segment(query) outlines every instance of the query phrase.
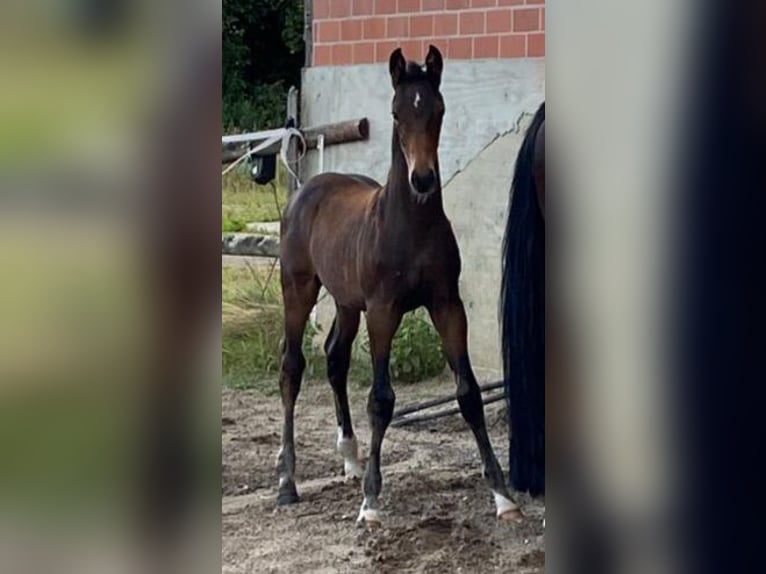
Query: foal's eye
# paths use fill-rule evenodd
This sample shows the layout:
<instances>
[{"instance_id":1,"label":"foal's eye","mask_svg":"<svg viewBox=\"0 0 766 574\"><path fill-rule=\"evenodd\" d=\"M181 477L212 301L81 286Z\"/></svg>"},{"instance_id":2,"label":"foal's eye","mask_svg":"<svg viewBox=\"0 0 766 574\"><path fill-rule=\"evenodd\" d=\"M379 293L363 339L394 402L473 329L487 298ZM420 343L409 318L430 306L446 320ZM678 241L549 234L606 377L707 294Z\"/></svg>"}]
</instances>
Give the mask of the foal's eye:
<instances>
[{"instance_id":1,"label":"foal's eye","mask_svg":"<svg viewBox=\"0 0 766 574\"><path fill-rule=\"evenodd\" d=\"M392 112L392 116L394 121L398 121L398 116L396 112Z\"/></svg>"}]
</instances>

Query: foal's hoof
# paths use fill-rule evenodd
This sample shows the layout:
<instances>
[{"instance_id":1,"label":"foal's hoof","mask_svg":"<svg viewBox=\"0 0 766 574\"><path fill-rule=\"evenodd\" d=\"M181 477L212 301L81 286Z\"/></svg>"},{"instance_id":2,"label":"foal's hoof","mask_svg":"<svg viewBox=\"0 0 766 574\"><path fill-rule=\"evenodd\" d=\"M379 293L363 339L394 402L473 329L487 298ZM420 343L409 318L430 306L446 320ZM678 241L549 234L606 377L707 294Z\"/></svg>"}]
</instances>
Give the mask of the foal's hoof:
<instances>
[{"instance_id":1,"label":"foal's hoof","mask_svg":"<svg viewBox=\"0 0 766 574\"><path fill-rule=\"evenodd\" d=\"M345 462L344 465L344 476L346 481L358 481L363 477L364 471L362 467L359 463Z\"/></svg>"},{"instance_id":2,"label":"foal's hoof","mask_svg":"<svg viewBox=\"0 0 766 574\"><path fill-rule=\"evenodd\" d=\"M300 500L298 496L297 491L294 485L289 486L281 489L280 490L277 497L277 505L282 506L296 503Z\"/></svg>"},{"instance_id":3,"label":"foal's hoof","mask_svg":"<svg viewBox=\"0 0 766 574\"><path fill-rule=\"evenodd\" d=\"M497 511L497 516L499 520L521 522L524 517L519 507L514 502L504 495L494 491L494 495Z\"/></svg>"},{"instance_id":4,"label":"foal's hoof","mask_svg":"<svg viewBox=\"0 0 766 574\"><path fill-rule=\"evenodd\" d=\"M524 516L520 509L514 509L508 510L498 515L498 519L502 521L511 522L515 522L519 523L523 521Z\"/></svg>"},{"instance_id":5,"label":"foal's hoof","mask_svg":"<svg viewBox=\"0 0 766 574\"><path fill-rule=\"evenodd\" d=\"M369 529L376 529L381 527L382 523L379 512L376 509L362 509L357 519L357 525L361 527L366 527Z\"/></svg>"}]
</instances>

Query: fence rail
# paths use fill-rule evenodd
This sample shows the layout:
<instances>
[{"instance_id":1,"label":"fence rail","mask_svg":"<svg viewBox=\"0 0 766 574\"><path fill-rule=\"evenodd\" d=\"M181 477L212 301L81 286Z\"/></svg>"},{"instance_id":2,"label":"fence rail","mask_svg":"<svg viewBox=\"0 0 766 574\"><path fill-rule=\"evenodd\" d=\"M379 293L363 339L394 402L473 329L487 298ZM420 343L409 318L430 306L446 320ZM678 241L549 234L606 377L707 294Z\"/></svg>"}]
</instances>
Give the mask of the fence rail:
<instances>
[{"instance_id":1,"label":"fence rail","mask_svg":"<svg viewBox=\"0 0 766 574\"><path fill-rule=\"evenodd\" d=\"M275 236L246 233L222 233L222 255L251 256L277 258L280 256L279 238Z\"/></svg>"},{"instance_id":2,"label":"fence rail","mask_svg":"<svg viewBox=\"0 0 766 574\"><path fill-rule=\"evenodd\" d=\"M322 125L299 130L303 133L308 149L317 149L320 136L324 136L324 146L328 146L367 140L369 136L369 124L367 118L363 118ZM258 145L285 132L284 128L226 136L222 137L222 164L233 163L246 152L250 144ZM277 142L258 152L258 156L266 156L275 154L279 152L281 143Z\"/></svg>"}]
</instances>

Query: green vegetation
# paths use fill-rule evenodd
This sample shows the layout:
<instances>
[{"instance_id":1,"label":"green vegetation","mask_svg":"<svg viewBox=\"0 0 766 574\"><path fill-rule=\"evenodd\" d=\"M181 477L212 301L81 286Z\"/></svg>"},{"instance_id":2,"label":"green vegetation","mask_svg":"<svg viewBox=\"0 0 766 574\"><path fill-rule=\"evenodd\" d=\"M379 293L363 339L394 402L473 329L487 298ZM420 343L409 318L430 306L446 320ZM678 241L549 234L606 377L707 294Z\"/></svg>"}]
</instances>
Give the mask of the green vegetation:
<instances>
[{"instance_id":1,"label":"green vegetation","mask_svg":"<svg viewBox=\"0 0 766 574\"><path fill-rule=\"evenodd\" d=\"M302 0L223 0L222 13L223 114L222 122L225 133L281 127L284 123L286 95L290 85L300 87L300 72L305 60L303 40L304 12Z\"/></svg>"},{"instance_id":2,"label":"green vegetation","mask_svg":"<svg viewBox=\"0 0 766 574\"><path fill-rule=\"evenodd\" d=\"M279 281L278 268L244 266L240 267L223 267L222 273L222 361L224 384L232 388L243 389L254 388L268 394L278 393L278 377L281 354L280 348L283 335L283 309ZM307 363L304 376L307 380L326 377L325 357L322 349L313 344L317 333L309 323L305 333L303 350ZM349 380L359 380L363 373L368 377L367 360L363 364L354 360Z\"/></svg>"},{"instance_id":3,"label":"green vegetation","mask_svg":"<svg viewBox=\"0 0 766 574\"><path fill-rule=\"evenodd\" d=\"M423 309L419 309L405 316L393 340L390 366L393 379L403 382L416 382L434 377L442 372L447 364L442 351L441 341L431 322L427 312Z\"/></svg>"},{"instance_id":4,"label":"green vegetation","mask_svg":"<svg viewBox=\"0 0 766 574\"><path fill-rule=\"evenodd\" d=\"M222 272L222 361L224 384L234 388L257 388L268 393L278 393L276 381L279 365L282 324L282 308L277 269L256 267L223 267Z\"/></svg>"},{"instance_id":5,"label":"green vegetation","mask_svg":"<svg viewBox=\"0 0 766 574\"><path fill-rule=\"evenodd\" d=\"M250 178L246 170L235 170L223 177L222 198L222 232L244 231L246 223L257 222L279 221L282 208L286 205L287 195L284 174L279 170L275 181L264 186L257 185Z\"/></svg>"}]
</instances>

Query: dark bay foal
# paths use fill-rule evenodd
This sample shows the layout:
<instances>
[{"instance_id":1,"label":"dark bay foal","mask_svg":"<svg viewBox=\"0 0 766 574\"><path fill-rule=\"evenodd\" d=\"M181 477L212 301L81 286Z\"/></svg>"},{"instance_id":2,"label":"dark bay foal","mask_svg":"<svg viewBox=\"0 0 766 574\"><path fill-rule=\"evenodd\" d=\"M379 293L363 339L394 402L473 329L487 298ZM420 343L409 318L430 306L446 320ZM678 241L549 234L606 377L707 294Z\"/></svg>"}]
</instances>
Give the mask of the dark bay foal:
<instances>
[{"instance_id":1,"label":"dark bay foal","mask_svg":"<svg viewBox=\"0 0 766 574\"><path fill-rule=\"evenodd\" d=\"M394 409L395 394L389 379L389 359L392 339L404 314L421 306L427 307L457 381L457 397L462 415L474 434L482 458L486 480L493 491L498 517L517 519L522 515L511 499L487 433L480 393L467 352L467 322L458 287L461 264L457 242L443 208L437 149L445 106L439 89L443 65L441 53L431 45L424 67L405 60L399 48L391 54L389 68L394 90L392 106L393 125L391 166L385 187L364 176L327 173L312 178L295 194L286 210L281 227L281 277L285 310L285 330L280 383L284 414L282 445L278 459L279 487L278 504L286 504L298 501L295 482L294 411L305 363L301 348L305 325L323 284L335 300L336 316L325 345L329 381L334 392L338 430L337 448L344 458L347 477L362 475L347 397L347 380L352 344L358 330L361 312L366 312L374 376L367 408L372 435L363 484L364 497L358 520L372 525L380 521L378 498L381 490L381 445Z\"/></svg>"}]
</instances>

